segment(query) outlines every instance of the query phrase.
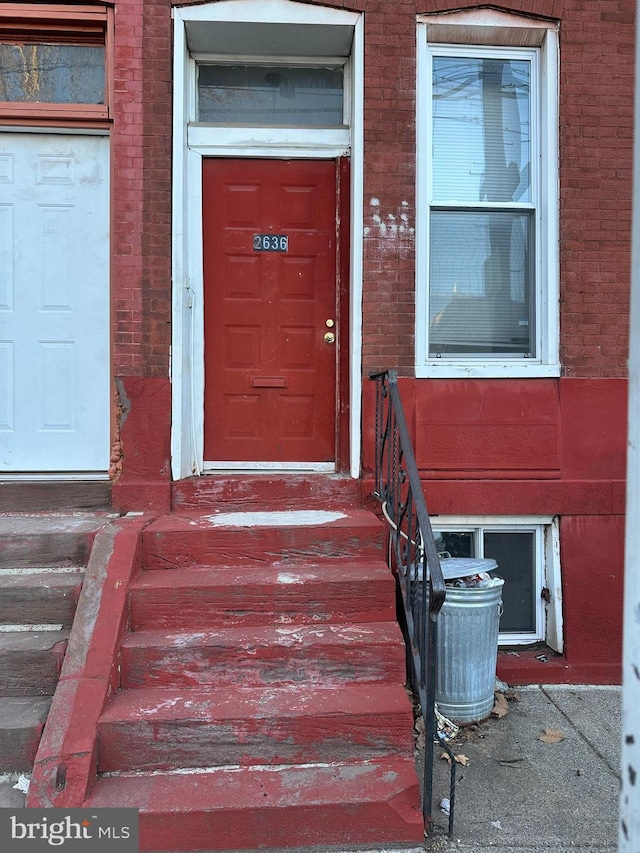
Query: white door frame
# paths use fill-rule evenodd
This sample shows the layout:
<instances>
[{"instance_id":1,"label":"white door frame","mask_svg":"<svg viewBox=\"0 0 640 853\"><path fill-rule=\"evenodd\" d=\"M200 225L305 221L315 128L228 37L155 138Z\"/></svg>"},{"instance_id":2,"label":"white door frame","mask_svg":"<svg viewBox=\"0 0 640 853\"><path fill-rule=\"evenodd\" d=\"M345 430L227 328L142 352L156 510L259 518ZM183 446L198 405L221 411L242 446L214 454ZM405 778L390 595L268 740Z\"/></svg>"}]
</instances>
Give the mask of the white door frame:
<instances>
[{"instance_id":1,"label":"white door frame","mask_svg":"<svg viewBox=\"0 0 640 853\"><path fill-rule=\"evenodd\" d=\"M361 441L360 427L362 382L361 371L363 196L363 127L364 67L363 20L360 14L302 4L286 0L224 0L222 2L174 10L173 228L173 327L171 370L172 386L172 474L174 480L202 473L204 469L204 335L202 233L202 157L213 156L334 159L349 153L351 162L350 263L350 310L349 357L350 361L349 420L350 474L359 478ZM316 131L289 129L232 129L190 124L195 117L195 61L189 53L187 24L217 22L239 22L254 25L280 23L304 25L307 33L313 25L348 28L352 35L350 74L351 126L346 130Z\"/></svg>"}]
</instances>

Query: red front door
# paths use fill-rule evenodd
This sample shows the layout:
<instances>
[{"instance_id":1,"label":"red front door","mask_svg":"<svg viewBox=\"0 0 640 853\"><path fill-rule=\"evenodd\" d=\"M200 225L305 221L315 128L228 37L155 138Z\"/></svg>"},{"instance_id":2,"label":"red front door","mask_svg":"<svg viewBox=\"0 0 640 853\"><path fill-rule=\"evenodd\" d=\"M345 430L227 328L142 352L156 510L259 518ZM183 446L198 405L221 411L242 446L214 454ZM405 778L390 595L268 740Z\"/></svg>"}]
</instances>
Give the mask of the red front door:
<instances>
[{"instance_id":1,"label":"red front door","mask_svg":"<svg viewBox=\"0 0 640 853\"><path fill-rule=\"evenodd\" d=\"M203 159L204 306L205 366L204 461L279 462L333 462L336 451L337 278L336 223L336 165L334 161Z\"/></svg>"}]
</instances>

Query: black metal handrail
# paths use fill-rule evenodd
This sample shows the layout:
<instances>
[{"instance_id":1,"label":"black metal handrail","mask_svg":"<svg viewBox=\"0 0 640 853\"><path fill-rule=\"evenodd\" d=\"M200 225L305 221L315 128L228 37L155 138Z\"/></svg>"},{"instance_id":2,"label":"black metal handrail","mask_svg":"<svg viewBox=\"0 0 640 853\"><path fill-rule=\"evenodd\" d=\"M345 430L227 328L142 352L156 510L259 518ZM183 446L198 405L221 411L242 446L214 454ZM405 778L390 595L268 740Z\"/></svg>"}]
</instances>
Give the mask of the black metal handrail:
<instances>
[{"instance_id":1,"label":"black metal handrail","mask_svg":"<svg viewBox=\"0 0 640 853\"><path fill-rule=\"evenodd\" d=\"M376 384L375 446L375 495L381 501L383 513L390 527L389 566L395 573L401 594L403 630L407 647L407 663L409 682L419 700L425 728L422 805L426 831L430 831L433 825L433 743L438 742L449 754L451 769L449 833L453 827L455 780L455 758L445 742L438 735L435 701L436 685L436 650L438 615L445 600L446 590L438 553L420 481L414 453L399 392L396 371L390 370L370 375Z\"/></svg>"}]
</instances>

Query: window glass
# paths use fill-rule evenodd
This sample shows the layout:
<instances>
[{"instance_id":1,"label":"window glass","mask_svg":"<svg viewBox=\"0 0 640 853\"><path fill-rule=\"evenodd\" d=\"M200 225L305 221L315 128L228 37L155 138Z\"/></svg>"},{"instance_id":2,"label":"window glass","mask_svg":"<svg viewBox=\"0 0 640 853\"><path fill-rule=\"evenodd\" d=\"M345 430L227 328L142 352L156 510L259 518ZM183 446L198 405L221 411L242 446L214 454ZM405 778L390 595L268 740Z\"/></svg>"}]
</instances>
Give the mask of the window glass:
<instances>
[{"instance_id":1,"label":"window glass","mask_svg":"<svg viewBox=\"0 0 640 853\"><path fill-rule=\"evenodd\" d=\"M430 289L429 293L430 355L476 353L529 355L533 350L533 318L531 308L531 281L532 229L530 212L482 210L469 211L434 210L431 215Z\"/></svg>"},{"instance_id":2,"label":"window glass","mask_svg":"<svg viewBox=\"0 0 640 853\"><path fill-rule=\"evenodd\" d=\"M534 586L535 572L535 541L533 532L484 532L484 556L495 559L499 568L496 573L505 580L502 597L503 601L503 613L500 620L500 632L536 632L536 598Z\"/></svg>"},{"instance_id":3,"label":"window glass","mask_svg":"<svg viewBox=\"0 0 640 853\"><path fill-rule=\"evenodd\" d=\"M432 162L429 270L429 358L531 357L535 354L533 279L534 238L531 177L531 137L530 116L531 60L488 56L466 56L457 53L432 56Z\"/></svg>"},{"instance_id":4,"label":"window glass","mask_svg":"<svg viewBox=\"0 0 640 853\"><path fill-rule=\"evenodd\" d=\"M525 60L478 58L458 56L433 56L433 197L434 201L490 202L531 201L530 94L530 62Z\"/></svg>"},{"instance_id":5,"label":"window glass","mask_svg":"<svg viewBox=\"0 0 640 853\"><path fill-rule=\"evenodd\" d=\"M530 642L544 637L544 625L541 616L541 602L540 593L543 574L543 564L544 556L538 546L539 541L535 530L530 528L501 530L482 527L459 529L452 527L434 531L436 546L439 553L447 552L451 557L477 558L492 558L499 564L495 574L504 580L502 595L503 611L500 621L499 629L504 641Z\"/></svg>"},{"instance_id":6,"label":"window glass","mask_svg":"<svg viewBox=\"0 0 640 853\"><path fill-rule=\"evenodd\" d=\"M474 534L471 532L434 532L437 549L439 554L447 553L452 557L464 557L466 558L475 557L475 551Z\"/></svg>"},{"instance_id":7,"label":"window glass","mask_svg":"<svg viewBox=\"0 0 640 853\"><path fill-rule=\"evenodd\" d=\"M96 46L65 44L17 44L0 42L0 101L11 102L80 104L105 104L105 55L103 46Z\"/></svg>"},{"instance_id":8,"label":"window glass","mask_svg":"<svg viewBox=\"0 0 640 853\"><path fill-rule=\"evenodd\" d=\"M198 121L228 125L249 125L339 127L343 126L343 68L240 65L201 65L199 69L198 92Z\"/></svg>"}]
</instances>

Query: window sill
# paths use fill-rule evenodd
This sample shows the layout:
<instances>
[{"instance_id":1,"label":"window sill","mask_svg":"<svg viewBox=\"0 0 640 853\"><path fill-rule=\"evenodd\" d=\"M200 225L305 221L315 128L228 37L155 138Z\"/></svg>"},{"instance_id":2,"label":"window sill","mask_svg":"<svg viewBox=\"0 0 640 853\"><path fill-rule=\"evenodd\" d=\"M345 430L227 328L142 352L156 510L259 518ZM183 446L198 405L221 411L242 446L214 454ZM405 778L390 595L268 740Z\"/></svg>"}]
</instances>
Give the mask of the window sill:
<instances>
[{"instance_id":1,"label":"window sill","mask_svg":"<svg viewBox=\"0 0 640 853\"><path fill-rule=\"evenodd\" d=\"M492 362L450 361L438 360L438 363L432 362L416 366L415 371L416 378L533 378L557 377L561 375L561 364L543 364L539 362L527 360L506 362L500 361Z\"/></svg>"}]
</instances>

